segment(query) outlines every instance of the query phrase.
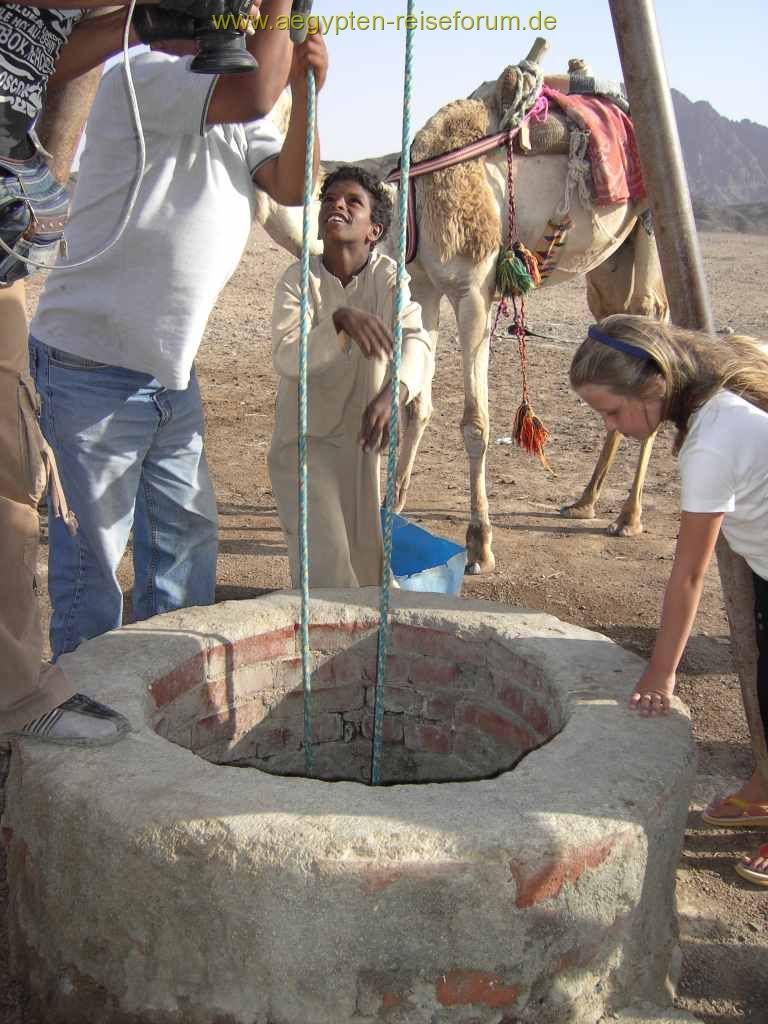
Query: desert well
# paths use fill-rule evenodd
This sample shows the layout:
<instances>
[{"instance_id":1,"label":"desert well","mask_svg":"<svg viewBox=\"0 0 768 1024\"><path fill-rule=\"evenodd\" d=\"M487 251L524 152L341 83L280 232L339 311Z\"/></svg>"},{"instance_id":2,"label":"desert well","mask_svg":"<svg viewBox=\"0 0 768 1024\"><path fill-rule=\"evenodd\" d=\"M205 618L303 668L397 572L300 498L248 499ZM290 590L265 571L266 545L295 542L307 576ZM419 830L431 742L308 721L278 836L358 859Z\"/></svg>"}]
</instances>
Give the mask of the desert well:
<instances>
[{"instance_id":1,"label":"desert well","mask_svg":"<svg viewBox=\"0 0 768 1024\"><path fill-rule=\"evenodd\" d=\"M641 661L602 636L539 613L482 602L400 592L392 596L393 628L385 698L382 787L368 786L377 616L376 591L319 592L311 607L315 778L305 778L296 595L284 594L173 613L89 641L63 662L80 687L127 714L134 732L113 748L79 753L20 743L8 783L4 836L9 855L11 940L15 967L26 972L45 1021L153 1022L160 1024L467 1024L593 1022L636 1001L663 1002L676 957L674 881L695 758L688 720L679 710L664 721L643 721L626 710L627 686L641 669Z\"/></svg>"}]
</instances>

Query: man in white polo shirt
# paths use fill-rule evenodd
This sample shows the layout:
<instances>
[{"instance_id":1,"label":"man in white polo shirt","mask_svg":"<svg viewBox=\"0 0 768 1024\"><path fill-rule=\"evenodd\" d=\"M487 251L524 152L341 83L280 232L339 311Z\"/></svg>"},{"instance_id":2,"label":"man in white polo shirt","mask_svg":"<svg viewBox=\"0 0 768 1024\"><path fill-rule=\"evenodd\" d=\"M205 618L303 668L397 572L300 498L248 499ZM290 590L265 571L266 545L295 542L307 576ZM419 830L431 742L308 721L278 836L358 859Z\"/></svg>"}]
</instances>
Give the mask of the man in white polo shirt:
<instances>
[{"instance_id":1,"label":"man in white polo shirt","mask_svg":"<svg viewBox=\"0 0 768 1024\"><path fill-rule=\"evenodd\" d=\"M323 37L315 34L294 50L289 80L293 96L291 117L284 141L267 120L255 119L239 75L215 80L189 72L190 58L149 51L131 62L147 145L147 166L135 210L120 241L100 259L80 270L53 270L31 326L30 347L33 373L42 402L42 429L55 452L65 493L80 525L73 537L55 517L50 519L49 588L52 603L51 642L54 658L121 624L122 594L115 573L132 530L134 570L133 610L137 620L176 608L213 603L218 543L216 505L203 450L203 413L193 362L216 298L237 266L249 237L255 203L254 183L282 204L297 205L302 201L307 102L306 69L312 67L321 88L328 66ZM112 69L104 78L92 108L71 219L66 234L70 261L96 251L119 219L135 166L136 147L120 69Z\"/></svg>"}]
</instances>

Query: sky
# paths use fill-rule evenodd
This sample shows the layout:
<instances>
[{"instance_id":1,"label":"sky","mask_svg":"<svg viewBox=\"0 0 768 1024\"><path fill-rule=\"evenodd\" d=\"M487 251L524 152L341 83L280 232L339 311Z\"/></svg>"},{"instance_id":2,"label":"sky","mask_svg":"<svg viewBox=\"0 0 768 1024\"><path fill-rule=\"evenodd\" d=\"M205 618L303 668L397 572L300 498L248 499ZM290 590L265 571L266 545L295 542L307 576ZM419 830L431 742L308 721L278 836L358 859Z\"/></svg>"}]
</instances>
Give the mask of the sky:
<instances>
[{"instance_id":1,"label":"sky","mask_svg":"<svg viewBox=\"0 0 768 1024\"><path fill-rule=\"evenodd\" d=\"M608 0L553 0L540 6L507 0L464 0L463 5L452 0L416 0L415 15L452 16L458 10L477 25L479 16L518 15L521 25L537 14L557 20L551 30L489 31L483 21L481 29L419 30L415 35L412 119L417 129L443 104L471 93L481 82L498 77L504 67L525 57L535 36L544 36L551 45L543 61L544 73L563 73L571 56L587 58L598 77L622 80ZM726 4L705 5L681 0L657 0L656 11L670 84L694 100L707 100L722 115L735 120L746 118L768 125L768 3L764 0L731 0ZM342 160L379 155L400 149L405 32L392 26L382 30L343 30L341 22L327 33L330 61L329 78L319 100L319 120L324 158ZM312 12L323 17L380 14L389 19L408 10L406 0L315 0Z\"/></svg>"},{"instance_id":2,"label":"sky","mask_svg":"<svg viewBox=\"0 0 768 1024\"><path fill-rule=\"evenodd\" d=\"M597 77L620 81L622 77L608 0L552 0L541 7L502 0L464 0L463 6L450 0L416 0L415 17L451 18L450 30L422 28L415 33L412 90L412 124L415 131L444 104L469 94L483 81L497 78L503 68L525 58L535 37L545 36L550 46L542 62L545 73L565 73L569 57L584 57ZM312 13L330 21L326 35L330 58L329 78L319 97L319 121L323 158L331 160L351 160L394 152L401 147L405 30L391 24L382 29L345 29L343 19L378 16L388 22L407 12L407 0L314 0ZM706 100L721 114L735 121L746 118L768 126L768 2L764 0L735 0L706 7L686 0L657 0L656 13L669 82L691 100ZM519 18L521 30L487 28L503 16ZM527 27L539 15L543 28Z\"/></svg>"}]
</instances>

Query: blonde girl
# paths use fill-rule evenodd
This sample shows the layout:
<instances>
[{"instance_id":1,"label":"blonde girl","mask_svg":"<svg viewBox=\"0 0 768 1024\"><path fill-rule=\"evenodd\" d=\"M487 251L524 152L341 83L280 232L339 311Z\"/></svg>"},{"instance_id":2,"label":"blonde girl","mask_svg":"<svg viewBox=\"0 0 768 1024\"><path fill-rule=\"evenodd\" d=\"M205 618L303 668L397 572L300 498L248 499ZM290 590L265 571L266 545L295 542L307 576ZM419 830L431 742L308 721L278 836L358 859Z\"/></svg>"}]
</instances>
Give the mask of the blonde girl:
<instances>
[{"instance_id":1,"label":"blonde girl","mask_svg":"<svg viewBox=\"0 0 768 1024\"><path fill-rule=\"evenodd\" d=\"M649 665L634 688L629 707L651 716L668 712L677 670L695 618L706 572L721 528L733 551L743 556L753 571L758 649L757 688L762 734L752 736L757 765L751 778L736 792L713 802L702 815L706 822L724 827L768 826L768 768L765 757L768 734L768 644L765 627L768 616L768 347L754 339L735 335L724 338L685 330L644 317L616 314L590 327L572 362L569 381L580 397L603 418L606 427L641 440L651 436L665 420L676 426L675 452L678 456L681 484L681 517L673 567L664 595L660 626ZM757 884L768 887L768 843L735 867L739 874Z\"/></svg>"}]
</instances>

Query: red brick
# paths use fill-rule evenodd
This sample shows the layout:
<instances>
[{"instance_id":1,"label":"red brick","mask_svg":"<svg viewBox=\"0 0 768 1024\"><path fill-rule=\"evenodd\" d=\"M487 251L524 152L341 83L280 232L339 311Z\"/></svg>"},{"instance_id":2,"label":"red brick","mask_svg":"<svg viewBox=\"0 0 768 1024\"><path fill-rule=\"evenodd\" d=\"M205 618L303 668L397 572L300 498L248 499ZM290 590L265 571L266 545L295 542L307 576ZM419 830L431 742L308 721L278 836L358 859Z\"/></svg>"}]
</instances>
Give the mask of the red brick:
<instances>
[{"instance_id":1,"label":"red brick","mask_svg":"<svg viewBox=\"0 0 768 1024\"><path fill-rule=\"evenodd\" d=\"M513 685L511 686L506 686L499 692L499 699L504 705L522 716L525 708L525 693L518 687Z\"/></svg>"},{"instance_id":2,"label":"red brick","mask_svg":"<svg viewBox=\"0 0 768 1024\"><path fill-rule=\"evenodd\" d=\"M204 747L213 742L220 739L230 739L244 734L265 720L269 713L261 701L252 701L247 704L235 707L224 708L215 714L205 717L198 722L193 735L194 748Z\"/></svg>"},{"instance_id":3,"label":"red brick","mask_svg":"<svg viewBox=\"0 0 768 1024\"><path fill-rule=\"evenodd\" d=\"M519 984L505 985L497 975L474 970L457 970L446 971L436 982L436 999L444 1006L460 1006L483 1005L490 1007L507 1007L514 1004L523 987Z\"/></svg>"},{"instance_id":4,"label":"red brick","mask_svg":"<svg viewBox=\"0 0 768 1024\"><path fill-rule=\"evenodd\" d=\"M206 681L206 653L202 651L197 654L151 684L150 689L156 708L163 707L175 701L178 697Z\"/></svg>"},{"instance_id":5,"label":"red brick","mask_svg":"<svg viewBox=\"0 0 768 1024\"><path fill-rule=\"evenodd\" d=\"M237 665L243 665L285 657L294 656L297 648L295 627L291 626L283 629L248 637L236 642L235 647L235 660Z\"/></svg>"},{"instance_id":6,"label":"red brick","mask_svg":"<svg viewBox=\"0 0 768 1024\"><path fill-rule=\"evenodd\" d=\"M343 728L343 724L341 716L337 714L321 714L312 716L312 740L313 744L317 744L335 742L342 739Z\"/></svg>"},{"instance_id":7,"label":"red brick","mask_svg":"<svg viewBox=\"0 0 768 1024\"><path fill-rule=\"evenodd\" d=\"M425 719L432 720L445 724L452 723L457 706L462 698L458 695L454 696L448 695L442 695L429 698L426 703L424 715Z\"/></svg>"},{"instance_id":8,"label":"red brick","mask_svg":"<svg viewBox=\"0 0 768 1024\"><path fill-rule=\"evenodd\" d=\"M459 676L459 668L455 663L436 658L422 657L412 659L407 677L416 685L423 684L433 686L446 686L456 681Z\"/></svg>"},{"instance_id":9,"label":"red brick","mask_svg":"<svg viewBox=\"0 0 768 1024\"><path fill-rule=\"evenodd\" d=\"M362 708L364 698L364 688L360 684L331 687L317 688L311 690L311 701L313 710L337 711L344 712ZM302 689L296 689L287 694L284 701L289 706L298 702L303 703L304 695Z\"/></svg>"},{"instance_id":10,"label":"red brick","mask_svg":"<svg viewBox=\"0 0 768 1024\"><path fill-rule=\"evenodd\" d=\"M382 1009L387 1010L401 1005L403 1000L402 995L392 992L385 992L382 997Z\"/></svg>"},{"instance_id":11,"label":"red brick","mask_svg":"<svg viewBox=\"0 0 768 1024\"><path fill-rule=\"evenodd\" d=\"M554 731L548 710L533 698L528 698L525 703L525 708L524 717L531 727L544 737L549 737Z\"/></svg>"},{"instance_id":12,"label":"red brick","mask_svg":"<svg viewBox=\"0 0 768 1024\"><path fill-rule=\"evenodd\" d=\"M384 705L385 711L398 712L420 712L424 702L424 696L412 686L403 686L391 685L387 683L384 688ZM375 702L375 686L369 686L366 690L366 704L372 707Z\"/></svg>"},{"instance_id":13,"label":"red brick","mask_svg":"<svg viewBox=\"0 0 768 1024\"><path fill-rule=\"evenodd\" d=\"M466 724L474 726L487 735L491 736L496 742L505 746L514 745L517 749L525 750L535 745L536 741L529 731L525 729L515 721L499 713L477 705L469 705L464 710L463 720Z\"/></svg>"},{"instance_id":14,"label":"red brick","mask_svg":"<svg viewBox=\"0 0 768 1024\"><path fill-rule=\"evenodd\" d=\"M348 649L359 642L370 633L378 628L378 620L372 619L347 623L309 624L310 646L312 650L320 650L326 652L335 652Z\"/></svg>"},{"instance_id":15,"label":"red brick","mask_svg":"<svg viewBox=\"0 0 768 1024\"><path fill-rule=\"evenodd\" d=\"M469 663L475 665L485 665L485 644L460 638L451 632L429 628L409 626L396 622L393 627L393 639L395 647L401 651L410 651L459 663Z\"/></svg>"},{"instance_id":16,"label":"red brick","mask_svg":"<svg viewBox=\"0 0 768 1024\"><path fill-rule=\"evenodd\" d=\"M385 712L383 719L382 734L383 743L388 744L403 744L404 734L403 720L398 717L390 716ZM361 729L363 736L367 739L372 739L373 733L373 714L363 715L361 723Z\"/></svg>"},{"instance_id":17,"label":"red brick","mask_svg":"<svg viewBox=\"0 0 768 1024\"><path fill-rule=\"evenodd\" d=\"M575 884L586 871L596 869L606 861L617 845L627 845L633 841L631 836L614 836L585 849L568 851L564 856L548 858L538 862L535 868L516 862L510 862L510 872L515 881L517 889L516 905L521 908L528 908L556 896L566 883Z\"/></svg>"},{"instance_id":18,"label":"red brick","mask_svg":"<svg viewBox=\"0 0 768 1024\"><path fill-rule=\"evenodd\" d=\"M375 674L375 660L371 654L367 659L364 655L349 650L338 653L329 658L316 668L312 676L313 683L321 684L325 683L339 685L360 682L364 679L371 679Z\"/></svg>"},{"instance_id":19,"label":"red brick","mask_svg":"<svg viewBox=\"0 0 768 1024\"><path fill-rule=\"evenodd\" d=\"M286 726L271 728L266 728L255 737L257 757L265 757L287 751L295 751L300 749L303 741L303 731L299 729L291 729Z\"/></svg>"},{"instance_id":20,"label":"red brick","mask_svg":"<svg viewBox=\"0 0 768 1024\"><path fill-rule=\"evenodd\" d=\"M213 678L229 676L238 668L255 663L296 656L297 648L295 626L285 628L244 638L240 640L219 645L208 652L208 675Z\"/></svg>"},{"instance_id":21,"label":"red brick","mask_svg":"<svg viewBox=\"0 0 768 1024\"><path fill-rule=\"evenodd\" d=\"M410 722L406 722L404 730L405 746L412 750L441 754L447 754L452 751L453 743L453 737L451 731L440 726Z\"/></svg>"}]
</instances>

